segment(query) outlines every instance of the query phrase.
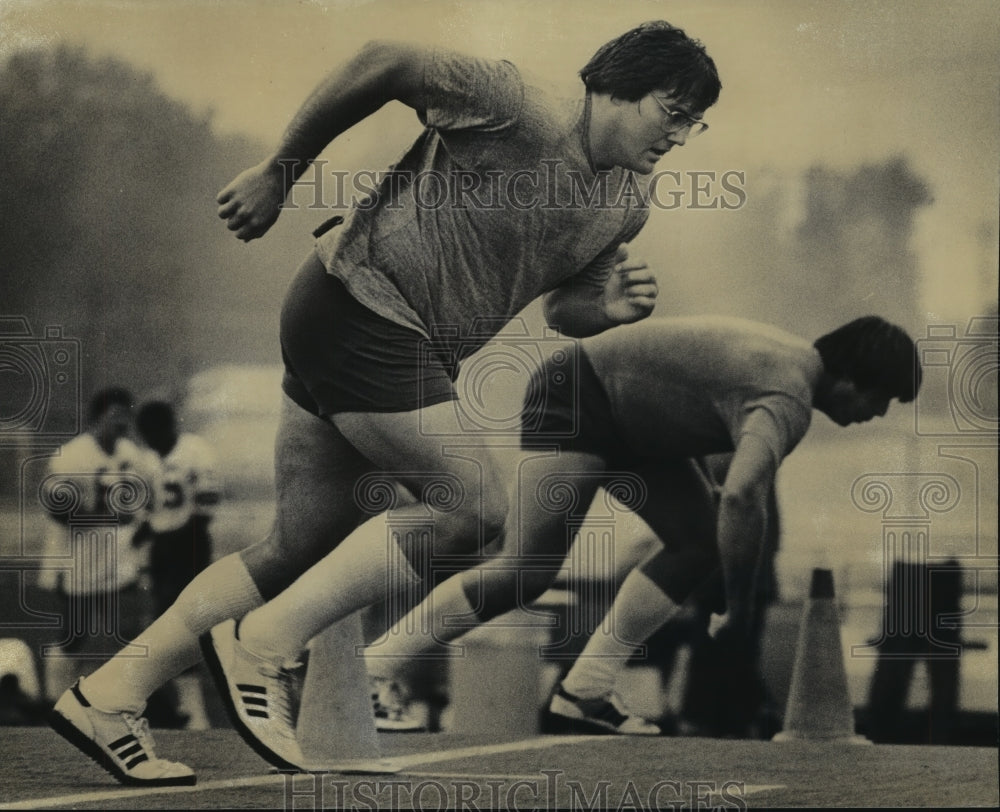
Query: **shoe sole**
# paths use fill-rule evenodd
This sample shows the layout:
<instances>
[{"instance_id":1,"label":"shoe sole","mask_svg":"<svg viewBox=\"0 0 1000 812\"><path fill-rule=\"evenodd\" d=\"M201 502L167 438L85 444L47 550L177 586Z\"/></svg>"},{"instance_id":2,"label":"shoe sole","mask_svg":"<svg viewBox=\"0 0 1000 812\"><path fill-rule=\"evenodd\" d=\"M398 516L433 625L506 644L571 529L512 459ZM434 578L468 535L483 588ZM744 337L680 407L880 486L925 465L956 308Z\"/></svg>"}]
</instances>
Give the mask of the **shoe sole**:
<instances>
[{"instance_id":1,"label":"shoe sole","mask_svg":"<svg viewBox=\"0 0 1000 812\"><path fill-rule=\"evenodd\" d=\"M554 709L551 705L546 709L544 723L547 731L555 733L612 735L642 737L652 737L665 735L661 727L657 732L643 733L623 730L609 723L588 717L567 714ZM571 703L561 700L567 705L572 707Z\"/></svg>"},{"instance_id":2,"label":"shoe sole","mask_svg":"<svg viewBox=\"0 0 1000 812\"><path fill-rule=\"evenodd\" d=\"M95 762L123 785L151 787L188 786L196 785L197 775L157 779L140 779L128 774L95 742L81 731L66 717L54 709L49 715L47 720L51 728L79 750Z\"/></svg>"},{"instance_id":3,"label":"shoe sole","mask_svg":"<svg viewBox=\"0 0 1000 812\"><path fill-rule=\"evenodd\" d=\"M199 638L204 659L226 710L228 716L236 731L250 748L268 763L282 771L305 772L303 768L284 759L264 744L243 721L234 702L228 685L228 681L214 645L210 631Z\"/></svg>"},{"instance_id":4,"label":"shoe sole","mask_svg":"<svg viewBox=\"0 0 1000 812\"><path fill-rule=\"evenodd\" d=\"M381 724L376 722L375 728L378 732L389 733L420 733L427 732L427 726L422 726L412 727L414 726L400 727L384 726Z\"/></svg>"},{"instance_id":5,"label":"shoe sole","mask_svg":"<svg viewBox=\"0 0 1000 812\"><path fill-rule=\"evenodd\" d=\"M624 735L617 728L584 718L567 716L548 709L543 720L545 732L560 734L585 735Z\"/></svg>"}]
</instances>

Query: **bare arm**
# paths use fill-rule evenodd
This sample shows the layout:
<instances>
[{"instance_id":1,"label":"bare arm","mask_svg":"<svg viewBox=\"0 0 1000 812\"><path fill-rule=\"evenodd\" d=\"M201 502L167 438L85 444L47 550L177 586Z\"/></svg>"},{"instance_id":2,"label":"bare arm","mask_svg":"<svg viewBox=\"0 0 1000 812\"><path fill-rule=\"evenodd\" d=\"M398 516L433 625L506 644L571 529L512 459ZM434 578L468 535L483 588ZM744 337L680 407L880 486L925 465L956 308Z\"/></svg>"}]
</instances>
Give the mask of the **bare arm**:
<instances>
[{"instance_id":1,"label":"bare arm","mask_svg":"<svg viewBox=\"0 0 1000 812\"><path fill-rule=\"evenodd\" d=\"M374 41L368 43L352 58L331 72L308 97L289 124L276 150L262 163L243 172L222 190L217 197L219 215L239 239L246 241L262 236L278 218L280 208L293 184L331 141L390 101L397 100L419 110L425 103L421 96L423 63L427 50L416 46L388 41Z\"/></svg>"},{"instance_id":2,"label":"bare arm","mask_svg":"<svg viewBox=\"0 0 1000 812\"><path fill-rule=\"evenodd\" d=\"M727 601L727 611L723 625L731 627L734 632L744 634L749 632L753 614L755 574L760 561L766 527L769 499L775 476L775 464L771 451L761 438L748 434L741 439L735 453L721 493L718 522L718 543Z\"/></svg>"},{"instance_id":3,"label":"bare arm","mask_svg":"<svg viewBox=\"0 0 1000 812\"><path fill-rule=\"evenodd\" d=\"M547 323L569 336L579 338L597 334L617 325L641 320L652 312L658 292L655 278L645 262L628 259L627 246L623 243L618 248L613 269L603 287L573 279L546 294L542 305Z\"/></svg>"}]
</instances>

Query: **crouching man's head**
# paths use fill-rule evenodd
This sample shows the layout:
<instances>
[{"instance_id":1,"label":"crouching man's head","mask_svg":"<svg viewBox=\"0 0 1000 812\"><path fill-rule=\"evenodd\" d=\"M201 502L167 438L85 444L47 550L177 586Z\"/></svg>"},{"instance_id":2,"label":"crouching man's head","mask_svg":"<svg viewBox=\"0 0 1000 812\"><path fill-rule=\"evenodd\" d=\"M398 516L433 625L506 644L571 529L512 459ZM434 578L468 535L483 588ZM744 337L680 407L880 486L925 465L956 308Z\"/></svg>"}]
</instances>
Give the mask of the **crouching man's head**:
<instances>
[{"instance_id":1,"label":"crouching man's head","mask_svg":"<svg viewBox=\"0 0 1000 812\"><path fill-rule=\"evenodd\" d=\"M914 342L905 331L877 316L867 316L852 321L817 339L813 344L822 359L824 373L814 398L814 406L841 426L868 421L874 417L885 415L893 397L905 404L915 399L922 382L922 371Z\"/></svg>"}]
</instances>

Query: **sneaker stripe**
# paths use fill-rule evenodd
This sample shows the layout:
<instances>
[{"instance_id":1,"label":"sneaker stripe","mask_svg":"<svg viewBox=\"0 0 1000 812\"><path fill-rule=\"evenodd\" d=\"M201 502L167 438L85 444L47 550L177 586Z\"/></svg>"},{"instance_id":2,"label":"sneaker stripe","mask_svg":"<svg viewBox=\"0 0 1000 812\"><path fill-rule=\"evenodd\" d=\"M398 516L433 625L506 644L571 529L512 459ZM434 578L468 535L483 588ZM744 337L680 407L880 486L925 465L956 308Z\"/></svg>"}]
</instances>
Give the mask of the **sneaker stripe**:
<instances>
[{"instance_id":1,"label":"sneaker stripe","mask_svg":"<svg viewBox=\"0 0 1000 812\"><path fill-rule=\"evenodd\" d=\"M200 636L199 641L209 669L234 728L244 741L265 760L282 770L300 771L304 758L296 742L294 725L282 718L272 718L266 709L271 702L252 704L247 702L251 695L267 699L273 690L282 701L288 688L282 680L284 669L274 662L275 674L265 668L251 668L252 662L240 649L236 624L231 620ZM251 676L251 670L260 672L258 676ZM226 673L230 667L234 673ZM246 678L255 680L247 683Z\"/></svg>"},{"instance_id":2,"label":"sneaker stripe","mask_svg":"<svg viewBox=\"0 0 1000 812\"><path fill-rule=\"evenodd\" d=\"M133 743L137 741L133 734L129 734L107 744L109 748L115 750Z\"/></svg>"},{"instance_id":3,"label":"sneaker stripe","mask_svg":"<svg viewBox=\"0 0 1000 812\"><path fill-rule=\"evenodd\" d=\"M257 706L265 708L268 703L266 697L244 696L242 698L244 705L251 706Z\"/></svg>"},{"instance_id":4,"label":"sneaker stripe","mask_svg":"<svg viewBox=\"0 0 1000 812\"><path fill-rule=\"evenodd\" d=\"M266 687L258 685L237 683L236 688L243 692L252 693L266 694Z\"/></svg>"},{"instance_id":5,"label":"sneaker stripe","mask_svg":"<svg viewBox=\"0 0 1000 812\"><path fill-rule=\"evenodd\" d=\"M130 760L125 762L126 768L130 770L135 766L139 764L148 760L148 756L144 753L141 754Z\"/></svg>"},{"instance_id":6,"label":"sneaker stripe","mask_svg":"<svg viewBox=\"0 0 1000 812\"><path fill-rule=\"evenodd\" d=\"M116 753L116 754L121 760L126 760L139 753L143 753L144 751L143 747L137 741L134 745Z\"/></svg>"},{"instance_id":7,"label":"sneaker stripe","mask_svg":"<svg viewBox=\"0 0 1000 812\"><path fill-rule=\"evenodd\" d=\"M157 787L174 786L188 786L196 784L196 776L192 773L154 778L138 778L131 774L119 761L106 751L106 745L100 744L88 734L84 733L76 724L59 710L53 710L49 717L49 723L56 732L123 784L131 786ZM147 759L144 754L125 767L130 767Z\"/></svg>"}]
</instances>

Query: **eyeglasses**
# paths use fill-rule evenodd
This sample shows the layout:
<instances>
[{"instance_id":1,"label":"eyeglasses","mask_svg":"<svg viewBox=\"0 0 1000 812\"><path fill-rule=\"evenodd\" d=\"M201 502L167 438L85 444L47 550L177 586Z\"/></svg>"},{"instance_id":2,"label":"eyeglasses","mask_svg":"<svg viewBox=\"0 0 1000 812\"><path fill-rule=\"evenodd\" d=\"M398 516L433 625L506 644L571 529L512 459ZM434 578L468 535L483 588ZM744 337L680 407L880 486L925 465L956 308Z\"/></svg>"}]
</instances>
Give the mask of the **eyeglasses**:
<instances>
[{"instance_id":1,"label":"eyeglasses","mask_svg":"<svg viewBox=\"0 0 1000 812\"><path fill-rule=\"evenodd\" d=\"M665 114L661 117L663 131L669 134L678 132L685 129L689 129L688 137L693 138L705 132L708 128L708 124L701 120L694 118L686 112L669 107L654 94L649 94Z\"/></svg>"}]
</instances>

